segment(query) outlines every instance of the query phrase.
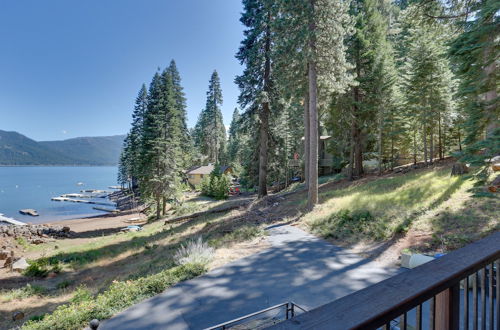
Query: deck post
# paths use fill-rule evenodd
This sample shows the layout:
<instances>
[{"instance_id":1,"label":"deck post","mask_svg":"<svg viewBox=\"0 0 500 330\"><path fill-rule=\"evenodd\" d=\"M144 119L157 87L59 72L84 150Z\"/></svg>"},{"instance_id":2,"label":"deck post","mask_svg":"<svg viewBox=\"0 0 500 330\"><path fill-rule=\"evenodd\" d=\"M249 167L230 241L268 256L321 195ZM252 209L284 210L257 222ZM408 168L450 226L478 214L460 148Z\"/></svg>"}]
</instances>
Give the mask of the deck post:
<instances>
[{"instance_id":1,"label":"deck post","mask_svg":"<svg viewBox=\"0 0 500 330\"><path fill-rule=\"evenodd\" d=\"M434 319L435 325L436 330L459 330L459 319L460 297L460 288L459 284L456 284L451 287L436 295L435 300L435 312L436 314Z\"/></svg>"}]
</instances>

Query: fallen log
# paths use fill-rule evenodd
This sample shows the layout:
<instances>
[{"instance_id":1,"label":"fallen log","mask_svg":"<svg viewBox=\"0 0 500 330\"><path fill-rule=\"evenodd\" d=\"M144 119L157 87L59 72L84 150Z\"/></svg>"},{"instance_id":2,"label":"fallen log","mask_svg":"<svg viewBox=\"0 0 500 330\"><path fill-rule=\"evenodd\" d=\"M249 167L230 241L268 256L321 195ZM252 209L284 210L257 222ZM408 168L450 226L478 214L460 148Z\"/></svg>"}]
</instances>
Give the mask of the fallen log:
<instances>
[{"instance_id":1,"label":"fallen log","mask_svg":"<svg viewBox=\"0 0 500 330\"><path fill-rule=\"evenodd\" d=\"M240 208L240 207L244 207L250 204L252 202L247 200L243 202L212 209L206 211L193 213L188 215L181 216L166 220L165 219L164 225L165 225L176 222L185 220L199 217L215 213L220 213Z\"/></svg>"}]
</instances>

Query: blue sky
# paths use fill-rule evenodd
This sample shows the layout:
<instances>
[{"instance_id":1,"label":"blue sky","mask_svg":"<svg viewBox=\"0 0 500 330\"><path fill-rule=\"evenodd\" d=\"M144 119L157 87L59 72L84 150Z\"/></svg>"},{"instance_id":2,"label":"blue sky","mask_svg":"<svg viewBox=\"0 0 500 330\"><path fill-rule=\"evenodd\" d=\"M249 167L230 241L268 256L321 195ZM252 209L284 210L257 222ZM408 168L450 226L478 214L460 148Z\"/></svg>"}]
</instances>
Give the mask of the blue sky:
<instances>
[{"instance_id":1,"label":"blue sky","mask_svg":"<svg viewBox=\"0 0 500 330\"><path fill-rule=\"evenodd\" d=\"M238 90L233 78L243 70L234 56L243 36L243 27L239 21L242 6L240 0L91 0L79 1L57 0L16 0L0 2L0 129L19 132L37 140L54 140L82 136L96 136L122 134L128 131L135 97L142 83L148 84L156 69L166 67L172 58L177 62L187 99L188 127L194 126L205 101L209 78L214 68L219 72L224 99L223 112L225 123L229 124L233 110L237 105Z\"/></svg>"}]
</instances>

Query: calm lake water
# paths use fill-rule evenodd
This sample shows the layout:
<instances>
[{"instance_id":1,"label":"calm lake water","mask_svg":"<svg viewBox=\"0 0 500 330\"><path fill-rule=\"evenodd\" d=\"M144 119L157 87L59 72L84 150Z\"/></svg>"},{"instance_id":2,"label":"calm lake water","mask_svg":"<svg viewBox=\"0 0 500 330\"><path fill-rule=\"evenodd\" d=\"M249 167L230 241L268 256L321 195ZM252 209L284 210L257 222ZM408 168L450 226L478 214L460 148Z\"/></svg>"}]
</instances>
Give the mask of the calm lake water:
<instances>
[{"instance_id":1,"label":"calm lake water","mask_svg":"<svg viewBox=\"0 0 500 330\"><path fill-rule=\"evenodd\" d=\"M21 221L35 223L43 223L58 220L71 219L102 214L105 213L91 208L98 205L51 201L51 198L68 193L78 193L84 189L92 189L109 190L109 186L116 185L117 167L35 167L0 167L0 213ZM41 216L36 217L21 215L18 210L27 208L36 209ZM114 208L111 206L102 206L108 208ZM105 199L98 199L105 202ZM76 184L83 183L83 185Z\"/></svg>"}]
</instances>

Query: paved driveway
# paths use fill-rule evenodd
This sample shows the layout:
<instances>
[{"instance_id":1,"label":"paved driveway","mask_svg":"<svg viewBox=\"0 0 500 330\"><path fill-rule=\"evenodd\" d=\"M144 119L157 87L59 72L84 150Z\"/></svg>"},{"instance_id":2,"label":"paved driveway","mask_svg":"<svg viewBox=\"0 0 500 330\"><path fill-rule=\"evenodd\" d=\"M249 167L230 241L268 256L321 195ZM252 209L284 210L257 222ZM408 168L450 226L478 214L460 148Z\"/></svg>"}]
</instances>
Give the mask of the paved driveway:
<instances>
[{"instance_id":1,"label":"paved driveway","mask_svg":"<svg viewBox=\"0 0 500 330\"><path fill-rule=\"evenodd\" d=\"M316 307L378 282L395 274L398 269L388 269L373 261L345 251L325 241L315 237L293 226L283 225L269 228L271 248L216 269L200 277L175 285L161 294L135 305L104 323L99 329L203 329L283 302L292 301L307 309Z\"/></svg>"}]
</instances>

